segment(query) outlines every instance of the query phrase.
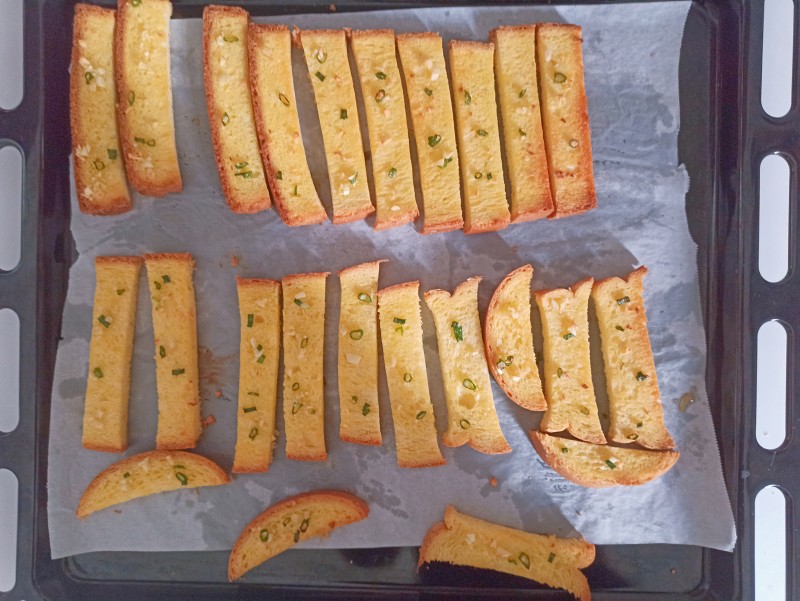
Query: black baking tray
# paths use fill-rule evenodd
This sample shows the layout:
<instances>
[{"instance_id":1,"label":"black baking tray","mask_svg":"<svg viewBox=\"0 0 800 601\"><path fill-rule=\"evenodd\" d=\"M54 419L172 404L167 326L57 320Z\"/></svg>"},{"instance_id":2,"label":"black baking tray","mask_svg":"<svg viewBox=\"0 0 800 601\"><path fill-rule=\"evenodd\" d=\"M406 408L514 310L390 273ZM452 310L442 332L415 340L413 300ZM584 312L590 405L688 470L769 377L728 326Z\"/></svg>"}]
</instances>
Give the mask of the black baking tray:
<instances>
[{"instance_id":1,"label":"black baking tray","mask_svg":"<svg viewBox=\"0 0 800 601\"><path fill-rule=\"evenodd\" d=\"M679 545L599 546L595 563L586 570L595 599L649 600L750 599L754 597L753 499L765 485L779 485L787 496L787 589L792 599L800 599L800 582L795 574L800 538L792 536L800 490L800 480L791 476L800 454L792 426L800 416L788 406L788 440L778 451L763 451L755 441L755 339L761 323L780 318L789 328L787 398L792 399L800 368L791 345L800 316L797 302L800 285L794 273L797 245L790 243L790 273L784 281L770 285L759 276L757 264L757 194L759 162L766 153L781 152L791 165L791 232L797 231L797 165L800 160L800 124L795 107L782 119L768 118L760 107L762 3L743 0L700 0L692 3L683 38L680 61L681 126L678 158L688 169L691 183L686 202L692 236L697 243L703 313L708 343L707 387L721 449L724 473L737 522L739 542L733 553ZM19 481L19 512L16 586L0 599L26 600L265 599L296 598L366 599L371 598L489 598L568 599L572 597L516 578L482 571L438 566L416 573L417 548L397 548L348 551L292 550L276 558L280 580L243 584L226 583L226 552L164 553L97 553L51 561L46 508L46 478L51 386L68 272L75 251L69 230L69 177L68 68L74 0L24 1L25 90L22 105L11 111L0 111L0 146L15 145L24 153L22 260L12 272L0 272L0 307L9 307L18 313L21 328L20 425L12 432L0 435L0 466L13 470ZM254 16L333 11L328 1L216 2L245 5ZM439 5L450 3L340 0L334 8L339 12ZM200 17L204 2L174 0L174 18ZM794 72L794 98L800 80Z\"/></svg>"}]
</instances>

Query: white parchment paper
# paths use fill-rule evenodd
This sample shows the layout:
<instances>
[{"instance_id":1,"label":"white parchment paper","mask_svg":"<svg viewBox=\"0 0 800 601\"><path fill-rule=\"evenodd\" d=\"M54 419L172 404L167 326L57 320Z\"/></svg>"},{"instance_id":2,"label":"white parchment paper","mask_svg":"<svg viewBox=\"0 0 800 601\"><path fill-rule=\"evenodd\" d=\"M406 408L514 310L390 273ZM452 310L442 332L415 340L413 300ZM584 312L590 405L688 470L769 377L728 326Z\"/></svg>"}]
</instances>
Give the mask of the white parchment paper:
<instances>
[{"instance_id":1,"label":"white parchment paper","mask_svg":"<svg viewBox=\"0 0 800 601\"><path fill-rule=\"evenodd\" d=\"M516 527L562 535L581 534L593 543L684 543L731 550L735 531L704 386L706 353L698 290L695 244L690 237L685 213L686 171L677 162L679 47L689 3L602 6L448 9L298 16L262 20L306 27L392 27L399 31L440 31L445 38L484 40L495 25L559 20L582 25L599 209L575 218L515 225L502 232L469 237L460 232L421 237L412 226L376 233L368 222L289 229L272 210L255 216L236 216L225 206L214 162L203 91L201 21L173 20L171 48L176 126L185 191L161 200L135 197L135 210L125 216L96 218L80 214L73 191L71 228L79 255L71 270L53 386L48 473L48 514L53 557L103 550L205 550L230 548L244 525L268 505L294 493L323 487L347 489L370 502L370 519L337 531L327 540L302 543L308 547L368 547L418 545L449 502L466 512ZM386 384L381 370L381 418L385 444L373 449L339 441L335 342L340 288L335 277L329 278L326 369L326 431L329 459L323 463L296 462L286 459L282 434L269 473L237 476L229 486L175 492L137 500L79 521L73 516L79 497L94 475L121 457L82 449L81 425L94 291L93 260L97 255L187 251L195 255L203 414L216 416L217 423L207 429L197 450L230 469L234 451L238 362L238 315L234 276L280 278L289 273L336 270L362 261L389 259L382 269L381 286L419 278L423 289L451 288L475 273L486 277L480 292L482 308L503 276L526 261L534 264L534 287L566 286L585 276L623 275L639 264L647 264L646 305L667 423L682 457L667 475L643 487L588 490L567 482L541 463L526 434L541 418L512 404L496 386L495 397L501 425L514 451L510 455L486 456L467 448L443 449L448 466L416 470L397 468ZM154 448L157 410L150 303L144 283L140 289L131 389L129 455ZM317 188L326 199L327 181L320 133L305 68L295 55L295 73L305 139ZM429 374L440 433L446 416L433 323L423 308ZM605 402L596 328L593 332L596 386L601 409ZM688 391L697 401L680 413L677 400Z\"/></svg>"}]
</instances>

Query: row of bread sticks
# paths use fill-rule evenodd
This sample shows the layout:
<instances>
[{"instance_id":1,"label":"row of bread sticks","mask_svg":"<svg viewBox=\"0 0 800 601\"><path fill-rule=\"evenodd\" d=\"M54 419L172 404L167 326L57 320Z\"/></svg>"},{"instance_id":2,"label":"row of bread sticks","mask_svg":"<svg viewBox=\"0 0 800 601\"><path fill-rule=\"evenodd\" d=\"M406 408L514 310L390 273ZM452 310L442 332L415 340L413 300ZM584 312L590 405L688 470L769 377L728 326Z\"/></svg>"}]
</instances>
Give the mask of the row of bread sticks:
<instances>
[{"instance_id":1,"label":"row of bread sticks","mask_svg":"<svg viewBox=\"0 0 800 601\"><path fill-rule=\"evenodd\" d=\"M436 33L396 34L391 30L308 30L294 33L294 41L302 48L314 94L326 158L334 224L359 220L374 212L376 230L413 222L418 215L407 120L410 113L424 213L423 233L464 228L466 233L498 230L513 222L581 213L596 206L586 94L584 89L580 26L544 24L494 29L491 43L452 41L449 46L450 82L440 37ZM71 116L75 180L81 211L110 215L131 209L125 174L140 193L155 196L181 191L181 178L177 160L169 69L170 0L119 0L117 12L85 4L76 4L71 81ZM274 204L287 225L307 225L328 219L312 179L302 138L291 63L292 36L286 26L252 25L245 9L208 5L203 14L204 77L208 112L218 170L229 207L237 213L255 213ZM349 64L347 37L357 69L369 137L373 186L370 190L353 76ZM496 96L499 102L510 189L510 211L507 197Z\"/></svg>"},{"instance_id":2,"label":"row of bread sticks","mask_svg":"<svg viewBox=\"0 0 800 601\"><path fill-rule=\"evenodd\" d=\"M481 453L510 453L496 413L489 372L515 403L528 409L546 411L533 443L544 457L547 445L577 445L598 460L598 469L616 470L612 478L629 478L616 455L674 460L673 441L665 428L654 362L648 336L642 296L643 267L623 279L583 280L571 288L534 292L542 321L545 387L543 395L531 334L530 265L512 272L498 287L487 310L484 342L478 306L479 277L470 278L453 291L431 290L423 295L435 322L447 410L444 444L453 448L467 444ZM237 436L234 472L268 471L276 438L276 411L280 350L283 346L284 373L282 395L287 458L318 462L326 459L324 389L325 316L327 272L290 275L280 280L237 278L240 316L240 337ZM355 443L381 445L378 393L378 340L380 336L400 467L421 467L445 464L439 445L425 362L418 282L409 282L378 290L380 261L350 267L340 272L341 300L338 332L338 380L341 439ZM145 255L152 305L159 405L157 449L194 448L201 432L194 293L192 283L193 259L187 254ZM141 257L101 257L96 260L97 282L83 434L84 447L120 452L127 447L127 404L138 276ZM591 293L597 311L610 405L610 439L618 444L636 443L648 451L607 447L598 414L590 366L588 302ZM542 433L566 431L582 442L552 437ZM581 483L595 485L588 474Z\"/></svg>"}]
</instances>

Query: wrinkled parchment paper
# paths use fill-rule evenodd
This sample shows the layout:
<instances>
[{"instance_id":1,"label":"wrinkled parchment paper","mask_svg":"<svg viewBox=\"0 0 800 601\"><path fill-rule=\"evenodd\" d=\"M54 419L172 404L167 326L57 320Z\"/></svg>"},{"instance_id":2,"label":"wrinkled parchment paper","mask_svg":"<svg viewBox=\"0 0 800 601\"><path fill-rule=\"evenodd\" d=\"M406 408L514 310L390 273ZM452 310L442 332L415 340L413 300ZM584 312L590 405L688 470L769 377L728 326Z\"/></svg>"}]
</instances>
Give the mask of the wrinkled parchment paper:
<instances>
[{"instance_id":1,"label":"wrinkled parchment paper","mask_svg":"<svg viewBox=\"0 0 800 601\"><path fill-rule=\"evenodd\" d=\"M399 31L440 31L445 39L485 40L490 29L501 24L558 21L582 24L599 209L582 216L513 226L502 232L469 237L460 232L421 237L412 226L376 233L368 222L289 229L272 210L255 216L236 216L225 206L214 162L203 91L201 21L173 20L172 56L176 127L185 191L161 200L135 197L135 210L125 216L97 218L80 214L73 191L71 227L79 255L71 270L53 386L49 457L49 522L53 558L101 550L209 550L230 548L244 525L265 507L289 495L316 488L343 488L369 501L370 518L303 546L338 548L419 545L427 529L442 517L445 505L515 527L569 536L579 533L594 543L682 543L731 550L736 534L704 387L706 354L697 281L696 246L690 237L685 212L686 170L677 164L679 47L689 3L523 8L434 9L262 19L305 27L392 27ZM385 443L376 449L339 441L335 343L340 293L336 277L329 278L326 336L326 436L330 459L321 464L287 460L281 435L269 473L237 476L229 486L175 492L137 500L79 521L73 516L79 497L94 475L121 457L82 449L81 426L94 291L93 259L98 255L190 251L195 257L203 414L217 417L196 450L230 469L234 452L238 361L238 315L234 276L279 278L292 272L335 271L361 261L388 259L382 268L381 286L419 278L423 289L451 288L475 273L486 277L480 292L482 309L503 276L526 261L535 265L534 288L570 285L582 277L622 275L641 264L647 264L646 305L667 423L682 457L667 475L643 487L590 490L569 483L544 465L528 441L527 433L541 418L516 406L495 386L498 413L513 454L484 456L468 448L443 448L448 466L417 470L397 468L388 397L381 367L381 419ZM144 282L140 288L132 378L129 455L154 448L157 410L150 303ZM304 136L316 185L326 199L327 177L308 76L296 53L295 72ZM439 432L444 429L445 408L433 323L427 309L423 309L428 367ZM592 331L596 384L601 410L606 403L596 328ZM684 413L678 410L678 400L687 392L696 400Z\"/></svg>"}]
</instances>

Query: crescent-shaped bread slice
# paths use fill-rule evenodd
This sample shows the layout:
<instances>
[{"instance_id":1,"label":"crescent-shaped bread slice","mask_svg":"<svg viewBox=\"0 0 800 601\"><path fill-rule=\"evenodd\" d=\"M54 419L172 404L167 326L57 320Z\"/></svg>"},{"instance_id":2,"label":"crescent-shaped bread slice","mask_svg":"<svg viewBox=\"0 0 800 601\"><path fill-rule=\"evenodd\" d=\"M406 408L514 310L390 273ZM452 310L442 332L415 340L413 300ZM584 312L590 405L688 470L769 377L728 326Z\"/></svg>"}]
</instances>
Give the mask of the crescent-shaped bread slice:
<instances>
[{"instance_id":1,"label":"crescent-shaped bread slice","mask_svg":"<svg viewBox=\"0 0 800 601\"><path fill-rule=\"evenodd\" d=\"M97 475L84 492L79 502L76 512L77 517L83 518L99 510L137 498L183 488L193 488L226 484L231 480L224 470L211 460L196 454L184 451L160 451L156 450L134 455L114 463Z\"/></svg>"},{"instance_id":2,"label":"crescent-shaped bread slice","mask_svg":"<svg viewBox=\"0 0 800 601\"><path fill-rule=\"evenodd\" d=\"M530 289L533 270L532 265L524 265L506 276L495 291L487 309L485 325L485 343L486 357L493 377L510 399L523 408L535 411L545 411L547 406L537 365L533 341L531 319L531 294Z\"/></svg>"},{"instance_id":3,"label":"crescent-shaped bread slice","mask_svg":"<svg viewBox=\"0 0 800 601\"><path fill-rule=\"evenodd\" d=\"M655 451L625 447L613 447L553 436L541 432L531 431L530 435L534 447L545 462L554 470L567 479L582 486L596 488L620 485L633 486L645 484L664 474L675 464L679 457L679 452L674 450Z\"/></svg>"},{"instance_id":4,"label":"crescent-shaped bread slice","mask_svg":"<svg viewBox=\"0 0 800 601\"><path fill-rule=\"evenodd\" d=\"M229 560L228 575L232 582L250 570L302 541L316 537L325 537L335 528L365 519L369 513L369 508L363 500L346 492L331 490L320 490L300 494L283 500L265 510L249 523L242 531L233 547Z\"/></svg>"},{"instance_id":5,"label":"crescent-shaped bread slice","mask_svg":"<svg viewBox=\"0 0 800 601\"><path fill-rule=\"evenodd\" d=\"M443 562L498 571L532 580L552 587L565 589L582 601L589 601L591 597L588 581L579 568L588 567L595 559L595 546L583 540L558 538L552 535L535 534L485 521L459 512L453 506L448 506L445 511L444 522L437 523L429 530L420 549L419 566L429 562Z\"/></svg>"}]
</instances>

